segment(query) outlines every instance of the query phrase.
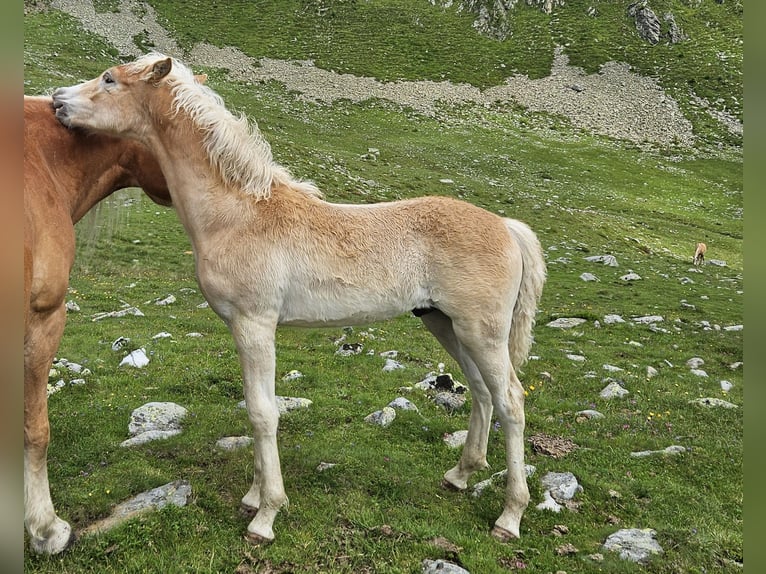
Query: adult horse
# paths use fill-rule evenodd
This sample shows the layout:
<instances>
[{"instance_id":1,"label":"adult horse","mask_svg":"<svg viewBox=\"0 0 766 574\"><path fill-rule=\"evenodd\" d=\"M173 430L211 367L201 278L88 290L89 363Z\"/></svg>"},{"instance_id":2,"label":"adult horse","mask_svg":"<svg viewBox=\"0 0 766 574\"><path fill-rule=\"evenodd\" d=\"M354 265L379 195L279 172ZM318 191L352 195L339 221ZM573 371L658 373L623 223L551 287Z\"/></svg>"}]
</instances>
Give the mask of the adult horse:
<instances>
[{"instance_id":1,"label":"adult horse","mask_svg":"<svg viewBox=\"0 0 766 574\"><path fill-rule=\"evenodd\" d=\"M504 509L492 531L502 541L519 536L519 524L529 499L524 468L524 393L514 369L527 358L537 305L545 279L545 265L539 241L527 225L451 198L431 197L367 205L339 205L323 201L315 185L297 180L273 160L269 145L247 118L233 116L215 92L194 82L191 71L180 62L153 52L133 62L111 68L93 80L56 91L53 96L57 117L66 125L140 141L149 146L165 172L173 203L192 243L199 285L213 310L225 321L236 343L243 375L245 400L254 435L254 478L241 503L244 509L256 513L247 528L247 538L255 544L274 540L273 523L280 507L286 502L277 445L278 410L275 398L275 330L278 325L319 326L367 323L413 310L463 369L473 396L467 440L458 464L443 475L447 484L463 490L471 473L487 466L486 453L492 413L495 409L505 434L508 474Z\"/></svg>"},{"instance_id":2,"label":"adult horse","mask_svg":"<svg viewBox=\"0 0 766 574\"><path fill-rule=\"evenodd\" d=\"M25 521L32 549L39 553L55 554L66 548L72 537L71 526L55 514L50 494L47 469L47 451L50 437L47 401L47 384L50 367L63 333L66 316L65 302L75 251L75 225L93 206L116 190L127 187L141 187L157 203L171 206L171 199L160 167L146 148L140 143L108 136L67 129L56 119L51 98L24 96L24 283L25 305L24 362L24 455Z\"/></svg>"}]
</instances>

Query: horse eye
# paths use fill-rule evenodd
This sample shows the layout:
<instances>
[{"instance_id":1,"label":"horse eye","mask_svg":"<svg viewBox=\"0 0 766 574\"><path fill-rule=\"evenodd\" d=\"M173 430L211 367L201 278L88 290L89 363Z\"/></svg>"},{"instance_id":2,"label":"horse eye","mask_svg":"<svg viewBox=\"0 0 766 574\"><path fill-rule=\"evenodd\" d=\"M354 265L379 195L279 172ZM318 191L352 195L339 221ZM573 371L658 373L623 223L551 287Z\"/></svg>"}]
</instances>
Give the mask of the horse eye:
<instances>
[{"instance_id":1,"label":"horse eye","mask_svg":"<svg viewBox=\"0 0 766 574\"><path fill-rule=\"evenodd\" d=\"M108 84L112 84L115 82L114 81L111 75L107 72L102 76L104 83Z\"/></svg>"}]
</instances>

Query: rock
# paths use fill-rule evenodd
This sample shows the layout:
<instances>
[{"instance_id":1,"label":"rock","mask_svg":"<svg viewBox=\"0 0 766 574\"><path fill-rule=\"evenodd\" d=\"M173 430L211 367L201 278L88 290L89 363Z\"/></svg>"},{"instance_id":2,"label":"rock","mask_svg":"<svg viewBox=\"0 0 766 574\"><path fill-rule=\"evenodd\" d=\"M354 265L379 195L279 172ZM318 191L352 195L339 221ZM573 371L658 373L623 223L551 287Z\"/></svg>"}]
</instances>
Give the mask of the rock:
<instances>
[{"instance_id":1,"label":"rock","mask_svg":"<svg viewBox=\"0 0 766 574\"><path fill-rule=\"evenodd\" d=\"M387 405L393 409L413 411L418 412L417 406L409 400L404 397L398 397L392 401Z\"/></svg>"},{"instance_id":2,"label":"rock","mask_svg":"<svg viewBox=\"0 0 766 574\"><path fill-rule=\"evenodd\" d=\"M634 562L641 563L645 563L654 555L663 553L663 549L655 539L656 532L652 529L647 528L643 529L622 529L612 534L608 537L603 545L603 550L613 551L619 553L620 558Z\"/></svg>"},{"instance_id":3,"label":"rock","mask_svg":"<svg viewBox=\"0 0 766 574\"><path fill-rule=\"evenodd\" d=\"M142 368L149 364L149 359L147 356L144 348L140 348L133 351L121 360L119 367L124 365L131 366L137 368Z\"/></svg>"},{"instance_id":4,"label":"rock","mask_svg":"<svg viewBox=\"0 0 766 574\"><path fill-rule=\"evenodd\" d=\"M298 397L294 397L276 396L277 405L280 416L287 414L289 412L300 409L304 409L310 407L313 402L309 399Z\"/></svg>"},{"instance_id":5,"label":"rock","mask_svg":"<svg viewBox=\"0 0 766 574\"><path fill-rule=\"evenodd\" d=\"M724 326L723 330L726 331L739 331L743 330L743 325L739 324L741 325L738 325Z\"/></svg>"},{"instance_id":6,"label":"rock","mask_svg":"<svg viewBox=\"0 0 766 574\"><path fill-rule=\"evenodd\" d=\"M630 393L629 391L621 386L617 381L611 381L600 393L600 397L605 399L620 398Z\"/></svg>"},{"instance_id":7,"label":"rock","mask_svg":"<svg viewBox=\"0 0 766 574\"><path fill-rule=\"evenodd\" d=\"M383 367L383 372L389 372L402 369L405 369L405 366L401 363L391 358L387 358Z\"/></svg>"},{"instance_id":8,"label":"rock","mask_svg":"<svg viewBox=\"0 0 766 574\"><path fill-rule=\"evenodd\" d=\"M491 485L507 479L507 469L494 473L489 478L475 484L473 488L472 496L477 497L481 496L486 488ZM525 465L525 476L528 478L532 476L536 471L536 467L532 465Z\"/></svg>"},{"instance_id":9,"label":"rock","mask_svg":"<svg viewBox=\"0 0 766 574\"><path fill-rule=\"evenodd\" d=\"M135 517L156 509L160 509L169 504L180 508L185 506L192 491L190 483L184 480L177 480L144 492L116 506L109 517L92 524L78 533L83 536L107 531Z\"/></svg>"},{"instance_id":10,"label":"rock","mask_svg":"<svg viewBox=\"0 0 766 574\"><path fill-rule=\"evenodd\" d=\"M176 302L176 297L171 294L166 297L165 298L156 300L154 303L159 306L166 306Z\"/></svg>"},{"instance_id":11,"label":"rock","mask_svg":"<svg viewBox=\"0 0 766 574\"><path fill-rule=\"evenodd\" d=\"M598 277L593 274L585 272L580 275L580 279L586 282L590 282L599 281Z\"/></svg>"},{"instance_id":12,"label":"rock","mask_svg":"<svg viewBox=\"0 0 766 574\"><path fill-rule=\"evenodd\" d=\"M544 488L549 491L554 500L560 503L570 500L579 492L583 491L582 487L578 482L575 476L570 472L559 473L553 472L549 472L541 478L541 482Z\"/></svg>"},{"instance_id":13,"label":"rock","mask_svg":"<svg viewBox=\"0 0 766 574\"><path fill-rule=\"evenodd\" d=\"M705 364L704 363L704 359L698 357L694 357L687 360L686 365L691 369L695 369L700 367Z\"/></svg>"},{"instance_id":14,"label":"rock","mask_svg":"<svg viewBox=\"0 0 766 574\"><path fill-rule=\"evenodd\" d=\"M578 362L583 362L587 359L584 356L575 354L567 354L566 357L567 358L573 361Z\"/></svg>"},{"instance_id":15,"label":"rock","mask_svg":"<svg viewBox=\"0 0 766 574\"><path fill-rule=\"evenodd\" d=\"M128 306L120 310L109 312L98 313L92 316L92 321L98 321L107 318L118 318L123 317L128 315L141 316L146 316L136 307L132 306Z\"/></svg>"},{"instance_id":16,"label":"rock","mask_svg":"<svg viewBox=\"0 0 766 574\"><path fill-rule=\"evenodd\" d=\"M605 370L609 372L620 372L625 370L622 368L608 364L603 364L602 367Z\"/></svg>"},{"instance_id":17,"label":"rock","mask_svg":"<svg viewBox=\"0 0 766 574\"><path fill-rule=\"evenodd\" d=\"M130 343L131 339L126 337L120 336L112 342L111 347L112 351L118 351L122 349L126 345Z\"/></svg>"},{"instance_id":18,"label":"rock","mask_svg":"<svg viewBox=\"0 0 766 574\"><path fill-rule=\"evenodd\" d=\"M646 371L646 377L648 378L652 378L658 374L658 373L657 369L651 366L647 366Z\"/></svg>"},{"instance_id":19,"label":"rock","mask_svg":"<svg viewBox=\"0 0 766 574\"><path fill-rule=\"evenodd\" d=\"M673 13L665 13L664 18L668 25L668 29L667 36L671 44L675 44L687 39L687 37L677 24L674 17Z\"/></svg>"},{"instance_id":20,"label":"rock","mask_svg":"<svg viewBox=\"0 0 766 574\"><path fill-rule=\"evenodd\" d=\"M170 438L179 434L182 432L179 428L175 430L153 430L142 432L131 438L125 440L120 443L120 447L128 447L137 446L148 442Z\"/></svg>"},{"instance_id":21,"label":"rock","mask_svg":"<svg viewBox=\"0 0 766 574\"><path fill-rule=\"evenodd\" d=\"M392 408L387 406L380 410L372 413L364 418L365 422L383 427L387 427L393 422L396 417L396 411Z\"/></svg>"},{"instance_id":22,"label":"rock","mask_svg":"<svg viewBox=\"0 0 766 574\"><path fill-rule=\"evenodd\" d=\"M363 345L360 343L342 343L336 351L335 354L341 356L347 356L356 355L361 353L363 349Z\"/></svg>"},{"instance_id":23,"label":"rock","mask_svg":"<svg viewBox=\"0 0 766 574\"><path fill-rule=\"evenodd\" d=\"M733 383L727 380L721 380L720 382L720 386L723 392L729 392L733 387ZM74 382L73 380L72 383Z\"/></svg>"},{"instance_id":24,"label":"rock","mask_svg":"<svg viewBox=\"0 0 766 574\"><path fill-rule=\"evenodd\" d=\"M576 413L576 420L579 422L590 419L601 419L606 417L598 411L594 410L581 410Z\"/></svg>"},{"instance_id":25,"label":"rock","mask_svg":"<svg viewBox=\"0 0 766 574\"><path fill-rule=\"evenodd\" d=\"M433 399L436 404L443 407L450 412L458 410L464 406L466 401L465 395L457 394L449 392L439 392Z\"/></svg>"},{"instance_id":26,"label":"rock","mask_svg":"<svg viewBox=\"0 0 766 574\"><path fill-rule=\"evenodd\" d=\"M132 412L131 419L128 428L130 435L135 436L142 433L150 431L181 431L181 422L186 416L188 412L187 409L173 402L149 402L136 409Z\"/></svg>"},{"instance_id":27,"label":"rock","mask_svg":"<svg viewBox=\"0 0 766 574\"><path fill-rule=\"evenodd\" d=\"M444 391L459 394L463 394L468 390L466 386L454 379L450 373L441 373L437 375L433 372L429 372L423 380L415 384L415 388L428 391L431 390Z\"/></svg>"},{"instance_id":28,"label":"rock","mask_svg":"<svg viewBox=\"0 0 766 574\"><path fill-rule=\"evenodd\" d=\"M673 455L682 453L687 451L686 447L681 446L677 445L672 445L661 450L649 450L643 451L631 452L630 455L634 457L645 457L657 454Z\"/></svg>"},{"instance_id":29,"label":"rock","mask_svg":"<svg viewBox=\"0 0 766 574\"><path fill-rule=\"evenodd\" d=\"M323 472L332 468L338 464L334 463L320 462L317 467L316 470L318 472Z\"/></svg>"},{"instance_id":30,"label":"rock","mask_svg":"<svg viewBox=\"0 0 766 574\"><path fill-rule=\"evenodd\" d=\"M581 325L588 320L581 318L559 318L555 320L550 322L546 325L547 327L565 329L572 328Z\"/></svg>"},{"instance_id":31,"label":"rock","mask_svg":"<svg viewBox=\"0 0 766 574\"><path fill-rule=\"evenodd\" d=\"M422 563L422 570L423 574L470 574L469 571L451 562L440 559L434 560L424 559Z\"/></svg>"},{"instance_id":32,"label":"rock","mask_svg":"<svg viewBox=\"0 0 766 574\"><path fill-rule=\"evenodd\" d=\"M467 438L468 432L467 430L459 430L452 433L446 433L443 437L443 442L451 448L458 448L464 445Z\"/></svg>"},{"instance_id":33,"label":"rock","mask_svg":"<svg viewBox=\"0 0 766 574\"><path fill-rule=\"evenodd\" d=\"M553 498L550 492L546 490L543 494L544 498L543 502L539 503L536 507L537 510L548 510L559 513L563 507Z\"/></svg>"},{"instance_id":34,"label":"rock","mask_svg":"<svg viewBox=\"0 0 766 574\"><path fill-rule=\"evenodd\" d=\"M730 409L735 409L739 406L729 402L721 399L715 398L697 398L689 401L690 404L694 404L710 408L717 407L725 408Z\"/></svg>"},{"instance_id":35,"label":"rock","mask_svg":"<svg viewBox=\"0 0 766 574\"><path fill-rule=\"evenodd\" d=\"M247 436L232 436L230 437L223 437L216 442L216 447L221 450L227 451L231 451L250 446L253 442L253 437Z\"/></svg>"},{"instance_id":36,"label":"rock","mask_svg":"<svg viewBox=\"0 0 766 574\"><path fill-rule=\"evenodd\" d=\"M300 371L296 370L293 369L287 373L282 377L282 381L284 382L288 382L292 381L297 380L303 377L303 375Z\"/></svg>"},{"instance_id":37,"label":"rock","mask_svg":"<svg viewBox=\"0 0 766 574\"><path fill-rule=\"evenodd\" d=\"M169 332L163 331L154 335L152 338L153 339L172 338L172 336Z\"/></svg>"},{"instance_id":38,"label":"rock","mask_svg":"<svg viewBox=\"0 0 766 574\"><path fill-rule=\"evenodd\" d=\"M604 323L606 324L625 323L625 321L620 315L614 314L609 314L604 316Z\"/></svg>"},{"instance_id":39,"label":"rock","mask_svg":"<svg viewBox=\"0 0 766 574\"><path fill-rule=\"evenodd\" d=\"M596 256L590 256L585 258L586 261L598 263L602 263L608 266L617 267L618 263L616 259L613 255L598 255Z\"/></svg>"},{"instance_id":40,"label":"rock","mask_svg":"<svg viewBox=\"0 0 766 574\"><path fill-rule=\"evenodd\" d=\"M626 281L632 281L639 280L643 279L637 274L633 272L631 272L627 274L620 277L621 280Z\"/></svg>"},{"instance_id":41,"label":"rock","mask_svg":"<svg viewBox=\"0 0 766 574\"><path fill-rule=\"evenodd\" d=\"M701 369L692 369L691 368L690 373L696 376L703 377L707 378L708 376L707 372Z\"/></svg>"},{"instance_id":42,"label":"rock","mask_svg":"<svg viewBox=\"0 0 766 574\"><path fill-rule=\"evenodd\" d=\"M75 301L71 300L66 302L65 306L67 312L78 312L81 310L79 306Z\"/></svg>"},{"instance_id":43,"label":"rock","mask_svg":"<svg viewBox=\"0 0 766 574\"><path fill-rule=\"evenodd\" d=\"M634 18L636 28L640 37L654 46L659 42L660 36L660 21L656 15L647 4L646 0L640 0L629 5L627 11L628 15Z\"/></svg>"},{"instance_id":44,"label":"rock","mask_svg":"<svg viewBox=\"0 0 766 574\"><path fill-rule=\"evenodd\" d=\"M633 322L641 324L650 324L664 321L663 317L658 315L649 315L647 316L636 317L632 319Z\"/></svg>"}]
</instances>

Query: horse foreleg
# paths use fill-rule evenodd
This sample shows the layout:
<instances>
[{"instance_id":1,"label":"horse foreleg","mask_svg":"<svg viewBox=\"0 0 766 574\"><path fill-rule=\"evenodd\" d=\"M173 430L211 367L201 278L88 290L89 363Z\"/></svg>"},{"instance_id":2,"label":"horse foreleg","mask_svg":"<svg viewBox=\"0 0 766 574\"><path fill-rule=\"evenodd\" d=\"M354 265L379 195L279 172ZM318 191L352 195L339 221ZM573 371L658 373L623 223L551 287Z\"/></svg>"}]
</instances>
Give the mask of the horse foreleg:
<instances>
[{"instance_id":1,"label":"horse foreleg","mask_svg":"<svg viewBox=\"0 0 766 574\"><path fill-rule=\"evenodd\" d=\"M437 309L420 317L426 326L447 351L458 363L465 376L472 394L472 406L470 416L468 434L458 464L446 472L444 476L445 485L460 490L466 489L468 480L473 473L489 466L486 459L489 429L493 409L489 392L476 365L462 347L455 335L450 318Z\"/></svg>"},{"instance_id":2,"label":"horse foreleg","mask_svg":"<svg viewBox=\"0 0 766 574\"><path fill-rule=\"evenodd\" d=\"M277 432L279 417L275 394L275 349L274 344L275 322L247 320L232 324L232 332L236 342L243 374L245 400L249 419L253 427L254 445L254 476L251 488L242 500L242 507L258 510L247 529L247 539L255 544L274 540L273 523L281 506L287 502L282 479L277 442Z\"/></svg>"},{"instance_id":3,"label":"horse foreleg","mask_svg":"<svg viewBox=\"0 0 766 574\"><path fill-rule=\"evenodd\" d=\"M56 554L64 550L74 539L70 525L56 515L50 493L47 466L47 453L50 437L47 398L47 384L50 367L63 333L66 313L63 303L60 308L48 313L31 312L25 335L24 362L24 482L25 525L29 534L31 547L38 554Z\"/></svg>"}]
</instances>

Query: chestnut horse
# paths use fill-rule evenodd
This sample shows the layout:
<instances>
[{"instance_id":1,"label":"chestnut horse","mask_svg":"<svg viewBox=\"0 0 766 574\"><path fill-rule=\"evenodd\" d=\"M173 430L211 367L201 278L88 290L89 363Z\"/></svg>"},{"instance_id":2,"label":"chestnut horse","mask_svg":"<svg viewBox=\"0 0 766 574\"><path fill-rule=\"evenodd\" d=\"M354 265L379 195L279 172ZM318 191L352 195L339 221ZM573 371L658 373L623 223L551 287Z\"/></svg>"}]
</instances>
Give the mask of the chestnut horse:
<instances>
[{"instance_id":1,"label":"chestnut horse","mask_svg":"<svg viewBox=\"0 0 766 574\"><path fill-rule=\"evenodd\" d=\"M151 149L165 173L175 209L191 240L199 285L211 307L227 325L235 341L243 376L245 402L254 433L254 478L241 507L255 514L247 528L247 539L256 544L274 540L273 523L280 507L286 502L277 444L278 411L275 396L275 331L278 325L339 326L371 322L413 311L461 366L473 395L467 441L458 464L444 474L445 484L464 490L471 473L487 466L486 454L492 411L496 412L505 434L508 473L504 509L492 531L501 541L519 536L519 523L530 498L524 470L524 393L514 369L526 360L546 272L540 241L525 223L501 217L468 203L445 197L429 197L366 205L331 204L322 200L315 185L297 180L273 160L269 145L246 117L234 117L210 88L194 82L191 71L176 60L154 52L127 64L114 67L92 80L54 92L56 114L65 125L141 141Z\"/></svg>"},{"instance_id":2,"label":"chestnut horse","mask_svg":"<svg viewBox=\"0 0 766 574\"><path fill-rule=\"evenodd\" d=\"M47 451L50 438L47 399L47 385L50 367L62 337L66 316L65 302L75 251L75 224L99 201L120 188L141 187L157 203L171 206L171 199L160 167L145 147L137 142L67 129L56 119L51 98L24 96L24 282L25 304L24 361L24 453L25 521L33 551L38 553L55 554L65 549L73 537L70 525L55 514L49 490L47 467Z\"/></svg>"}]
</instances>

